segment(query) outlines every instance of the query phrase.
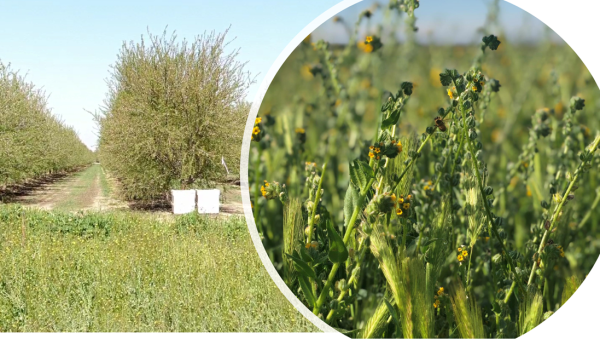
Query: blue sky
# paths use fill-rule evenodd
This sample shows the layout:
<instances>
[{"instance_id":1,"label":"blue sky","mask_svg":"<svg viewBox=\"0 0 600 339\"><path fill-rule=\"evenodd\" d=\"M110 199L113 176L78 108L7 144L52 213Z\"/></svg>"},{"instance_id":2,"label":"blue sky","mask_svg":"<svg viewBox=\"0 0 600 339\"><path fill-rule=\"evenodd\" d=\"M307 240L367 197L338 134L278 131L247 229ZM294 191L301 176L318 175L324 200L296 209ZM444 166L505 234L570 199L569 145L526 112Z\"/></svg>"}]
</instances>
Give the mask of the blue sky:
<instances>
[{"instance_id":1,"label":"blue sky","mask_svg":"<svg viewBox=\"0 0 600 339\"><path fill-rule=\"evenodd\" d=\"M240 48L240 61L248 61L246 70L256 76L256 83L249 89L248 100L252 100L260 83L272 64L285 47L302 29L323 12L339 2L338 0L310 0L294 1L268 0L236 1L232 0L210 1L50 1L3 0L0 6L3 15L0 22L0 60L5 64L10 63L12 69L27 75L27 79L45 90L49 97L48 101L53 113L75 129L84 143L93 148L96 144L95 125L91 115L84 110L95 111L102 105L107 89L105 81L109 75L109 65L113 64L123 41L138 41L148 30L154 34L161 34L167 25L169 31L175 30L179 38L191 39L205 31L223 31L230 26L229 38L234 39L230 48ZM443 38L450 32L450 42L468 42L474 38L472 30L484 20L489 0L424 0L417 11L419 34L425 37L428 31ZM512 5L502 2L502 19L508 28L519 26L528 15ZM346 39L339 27L326 23L316 32L316 36L339 41ZM344 12L351 22L362 9L371 5L372 1L368 0ZM534 28L526 30L535 35L537 20L529 16ZM467 24L462 23L466 17L470 18Z\"/></svg>"}]
</instances>

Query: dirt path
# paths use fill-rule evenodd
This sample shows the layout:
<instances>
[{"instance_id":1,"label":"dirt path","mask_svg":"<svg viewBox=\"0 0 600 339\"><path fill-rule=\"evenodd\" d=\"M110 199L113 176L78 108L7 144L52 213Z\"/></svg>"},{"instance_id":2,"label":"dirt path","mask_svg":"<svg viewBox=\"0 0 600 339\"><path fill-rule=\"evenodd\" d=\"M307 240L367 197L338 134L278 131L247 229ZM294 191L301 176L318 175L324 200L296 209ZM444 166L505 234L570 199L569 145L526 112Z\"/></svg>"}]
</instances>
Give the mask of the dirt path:
<instances>
[{"instance_id":1,"label":"dirt path","mask_svg":"<svg viewBox=\"0 0 600 339\"><path fill-rule=\"evenodd\" d=\"M54 182L45 184L27 194L17 198L13 202L36 208L47 210L74 211L100 211L120 209L127 210L131 207L125 202L114 198L119 195L117 191L118 184L109 176L99 164L94 164L82 171L68 176ZM219 216L243 215L243 208L239 185L224 184L217 187L221 192L221 203ZM168 219L173 214L169 211L161 210L145 211Z\"/></svg>"},{"instance_id":2,"label":"dirt path","mask_svg":"<svg viewBox=\"0 0 600 339\"><path fill-rule=\"evenodd\" d=\"M77 211L80 210L104 210L114 208L118 205L124 205L117 203L109 198L107 185L105 176L100 164L94 164L82 171L52 183L43 185L38 189L33 191L29 194L19 198L15 202L28 206L48 210Z\"/></svg>"}]
</instances>

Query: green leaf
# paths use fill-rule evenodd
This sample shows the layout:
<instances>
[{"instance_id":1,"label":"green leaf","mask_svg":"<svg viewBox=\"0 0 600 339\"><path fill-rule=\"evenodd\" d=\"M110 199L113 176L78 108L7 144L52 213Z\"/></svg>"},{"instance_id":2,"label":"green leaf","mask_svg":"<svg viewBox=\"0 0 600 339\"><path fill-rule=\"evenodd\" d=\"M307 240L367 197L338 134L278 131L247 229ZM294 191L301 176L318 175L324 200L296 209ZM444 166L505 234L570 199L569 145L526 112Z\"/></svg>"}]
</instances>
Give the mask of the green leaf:
<instances>
[{"instance_id":1,"label":"green leaf","mask_svg":"<svg viewBox=\"0 0 600 339\"><path fill-rule=\"evenodd\" d=\"M341 334L348 335L352 334L357 333L361 330L359 329L349 330L341 328L333 327L336 331L340 332Z\"/></svg>"},{"instance_id":2,"label":"green leaf","mask_svg":"<svg viewBox=\"0 0 600 339\"><path fill-rule=\"evenodd\" d=\"M388 310L391 315L396 327L396 333L395 337L397 338L401 338L402 336L401 330L400 327L400 322L397 314L396 311L392 305L384 298L383 300Z\"/></svg>"},{"instance_id":3,"label":"green leaf","mask_svg":"<svg viewBox=\"0 0 600 339\"><path fill-rule=\"evenodd\" d=\"M287 256L291 258L294 262L294 266L296 269L296 271L302 275L316 280L316 275L312 267L300 258L297 251L294 251L294 255L292 255L285 253Z\"/></svg>"},{"instance_id":4,"label":"green leaf","mask_svg":"<svg viewBox=\"0 0 600 339\"><path fill-rule=\"evenodd\" d=\"M344 217L345 227L347 228L350 220L358 202L359 198L359 194L353 185L349 185L344 199Z\"/></svg>"},{"instance_id":5,"label":"green leaf","mask_svg":"<svg viewBox=\"0 0 600 339\"><path fill-rule=\"evenodd\" d=\"M397 124L400 117L401 109L394 109L388 117L383 120L381 127L382 131Z\"/></svg>"},{"instance_id":6,"label":"green leaf","mask_svg":"<svg viewBox=\"0 0 600 339\"><path fill-rule=\"evenodd\" d=\"M440 81L443 86L448 86L452 84L454 79L458 78L458 71L456 70L445 69L445 71L441 73L440 74Z\"/></svg>"},{"instance_id":7,"label":"green leaf","mask_svg":"<svg viewBox=\"0 0 600 339\"><path fill-rule=\"evenodd\" d=\"M336 263L340 263L345 261L348 257L348 252L342 238L340 236L334 228L331 220L327 220L326 224L327 230L330 246L328 256L331 262Z\"/></svg>"},{"instance_id":8,"label":"green leaf","mask_svg":"<svg viewBox=\"0 0 600 339\"><path fill-rule=\"evenodd\" d=\"M429 245L438 240L440 239L438 238L434 238L429 240L428 240L421 245L422 246L424 247Z\"/></svg>"},{"instance_id":9,"label":"green leaf","mask_svg":"<svg viewBox=\"0 0 600 339\"><path fill-rule=\"evenodd\" d=\"M311 288L310 285L308 278L304 276L299 276L298 279L301 288L309 305L310 308L314 307L316 300Z\"/></svg>"},{"instance_id":10,"label":"green leaf","mask_svg":"<svg viewBox=\"0 0 600 339\"><path fill-rule=\"evenodd\" d=\"M370 166L366 162L356 159L350 165L350 177L352 185L357 189L363 194L368 188L366 187L369 180L374 177L374 173Z\"/></svg>"},{"instance_id":11,"label":"green leaf","mask_svg":"<svg viewBox=\"0 0 600 339\"><path fill-rule=\"evenodd\" d=\"M308 252L304 246L304 243L300 249L300 255L302 259L306 262L313 262L314 260L308 253Z\"/></svg>"}]
</instances>

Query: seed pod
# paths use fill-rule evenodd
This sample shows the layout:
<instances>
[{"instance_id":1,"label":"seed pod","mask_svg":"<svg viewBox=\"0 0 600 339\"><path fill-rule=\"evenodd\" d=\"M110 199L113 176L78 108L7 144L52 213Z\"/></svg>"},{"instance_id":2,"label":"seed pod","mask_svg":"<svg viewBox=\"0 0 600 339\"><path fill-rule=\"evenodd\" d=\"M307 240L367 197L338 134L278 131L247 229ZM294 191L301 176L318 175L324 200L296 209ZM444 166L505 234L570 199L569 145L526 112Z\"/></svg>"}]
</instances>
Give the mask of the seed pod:
<instances>
[{"instance_id":1,"label":"seed pod","mask_svg":"<svg viewBox=\"0 0 600 339\"><path fill-rule=\"evenodd\" d=\"M548 201L542 200L541 203L541 207L545 209L551 208L550 207L550 203L546 202Z\"/></svg>"},{"instance_id":2,"label":"seed pod","mask_svg":"<svg viewBox=\"0 0 600 339\"><path fill-rule=\"evenodd\" d=\"M492 195L493 191L493 188L490 186L488 186L484 188L484 191L485 195Z\"/></svg>"},{"instance_id":3,"label":"seed pod","mask_svg":"<svg viewBox=\"0 0 600 339\"><path fill-rule=\"evenodd\" d=\"M312 213L312 210L314 206L314 202L312 201L308 201L306 204L306 208L308 213Z\"/></svg>"},{"instance_id":4,"label":"seed pod","mask_svg":"<svg viewBox=\"0 0 600 339\"><path fill-rule=\"evenodd\" d=\"M474 116L470 116L468 117L467 118L467 125L470 129L471 128L475 127L475 121L473 117Z\"/></svg>"},{"instance_id":5,"label":"seed pod","mask_svg":"<svg viewBox=\"0 0 600 339\"><path fill-rule=\"evenodd\" d=\"M473 130L469 130L469 137L471 140L475 140L477 137L477 133Z\"/></svg>"},{"instance_id":6,"label":"seed pod","mask_svg":"<svg viewBox=\"0 0 600 339\"><path fill-rule=\"evenodd\" d=\"M483 145L479 140L476 145L476 147L479 151L480 150L483 148Z\"/></svg>"},{"instance_id":7,"label":"seed pod","mask_svg":"<svg viewBox=\"0 0 600 339\"><path fill-rule=\"evenodd\" d=\"M478 150L475 155L477 159L477 160L481 161L483 157L483 152L482 150Z\"/></svg>"},{"instance_id":8,"label":"seed pod","mask_svg":"<svg viewBox=\"0 0 600 339\"><path fill-rule=\"evenodd\" d=\"M547 230L549 230L549 228L551 224L550 220L546 220L544 223L544 228Z\"/></svg>"}]
</instances>

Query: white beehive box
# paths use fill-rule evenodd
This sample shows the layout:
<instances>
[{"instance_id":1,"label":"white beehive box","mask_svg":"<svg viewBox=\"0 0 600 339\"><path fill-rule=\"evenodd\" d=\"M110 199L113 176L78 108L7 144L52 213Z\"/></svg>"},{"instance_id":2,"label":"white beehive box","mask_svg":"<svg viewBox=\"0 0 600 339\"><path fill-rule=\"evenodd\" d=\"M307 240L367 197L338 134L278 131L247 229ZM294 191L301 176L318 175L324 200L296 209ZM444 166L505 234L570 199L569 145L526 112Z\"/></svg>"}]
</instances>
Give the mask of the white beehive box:
<instances>
[{"instance_id":1,"label":"white beehive box","mask_svg":"<svg viewBox=\"0 0 600 339\"><path fill-rule=\"evenodd\" d=\"M174 214L183 214L190 213L194 211L196 207L196 190L171 190L173 211Z\"/></svg>"},{"instance_id":2,"label":"white beehive box","mask_svg":"<svg viewBox=\"0 0 600 339\"><path fill-rule=\"evenodd\" d=\"M198 199L197 200L198 212L203 214L206 213L219 213L220 203L220 190L216 189L210 190L196 190Z\"/></svg>"}]
</instances>

